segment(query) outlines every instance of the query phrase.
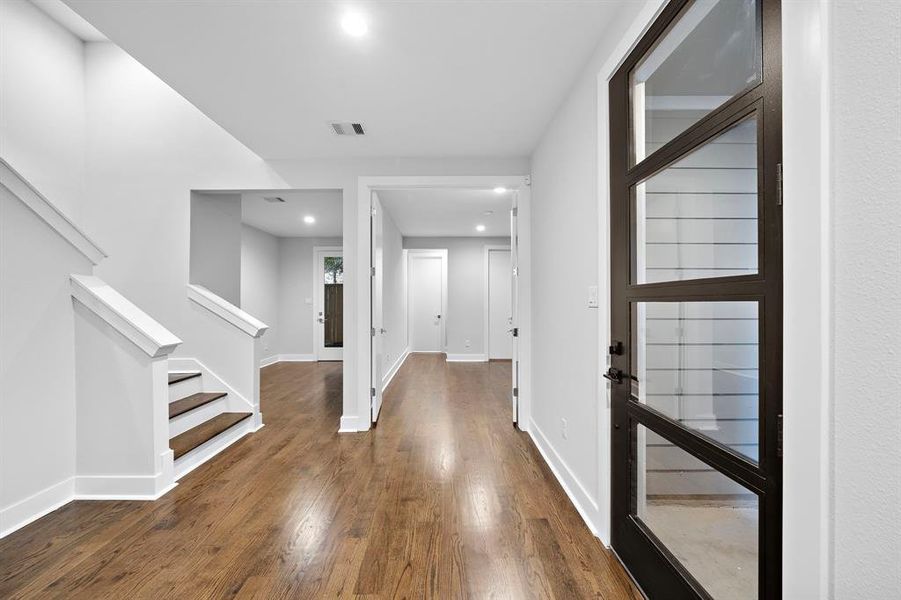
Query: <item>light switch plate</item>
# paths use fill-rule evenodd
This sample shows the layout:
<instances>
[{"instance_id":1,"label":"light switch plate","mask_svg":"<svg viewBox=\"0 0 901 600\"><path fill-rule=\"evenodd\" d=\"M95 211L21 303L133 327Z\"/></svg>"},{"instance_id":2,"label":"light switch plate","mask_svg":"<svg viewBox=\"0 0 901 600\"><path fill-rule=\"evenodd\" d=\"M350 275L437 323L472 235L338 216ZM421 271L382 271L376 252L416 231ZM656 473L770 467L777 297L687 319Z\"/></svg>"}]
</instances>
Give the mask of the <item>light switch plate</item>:
<instances>
[{"instance_id":1,"label":"light switch plate","mask_svg":"<svg viewBox=\"0 0 901 600\"><path fill-rule=\"evenodd\" d=\"M588 308L599 308L599 291L598 286L588 286Z\"/></svg>"}]
</instances>

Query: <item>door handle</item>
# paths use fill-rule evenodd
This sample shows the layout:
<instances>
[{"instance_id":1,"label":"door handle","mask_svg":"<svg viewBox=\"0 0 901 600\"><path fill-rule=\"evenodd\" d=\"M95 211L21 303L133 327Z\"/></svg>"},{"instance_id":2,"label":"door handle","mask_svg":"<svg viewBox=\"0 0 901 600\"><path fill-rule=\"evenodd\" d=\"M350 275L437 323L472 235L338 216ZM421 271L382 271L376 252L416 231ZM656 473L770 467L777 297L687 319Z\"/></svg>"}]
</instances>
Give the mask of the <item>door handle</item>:
<instances>
[{"instance_id":1,"label":"door handle","mask_svg":"<svg viewBox=\"0 0 901 600\"><path fill-rule=\"evenodd\" d=\"M603 375L604 378L612 382L617 384L622 383L623 372L611 366Z\"/></svg>"}]
</instances>

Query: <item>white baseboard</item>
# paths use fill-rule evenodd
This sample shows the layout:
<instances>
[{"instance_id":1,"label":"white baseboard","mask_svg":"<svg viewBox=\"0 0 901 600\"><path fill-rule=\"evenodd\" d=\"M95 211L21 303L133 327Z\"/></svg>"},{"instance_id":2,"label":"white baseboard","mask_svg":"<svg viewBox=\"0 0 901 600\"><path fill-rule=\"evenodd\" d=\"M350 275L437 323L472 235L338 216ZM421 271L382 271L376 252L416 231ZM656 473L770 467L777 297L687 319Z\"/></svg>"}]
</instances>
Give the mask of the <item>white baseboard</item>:
<instances>
[{"instance_id":1,"label":"white baseboard","mask_svg":"<svg viewBox=\"0 0 901 600\"><path fill-rule=\"evenodd\" d=\"M446 354L446 362L488 362L488 356L484 354Z\"/></svg>"},{"instance_id":2,"label":"white baseboard","mask_svg":"<svg viewBox=\"0 0 901 600\"><path fill-rule=\"evenodd\" d=\"M406 348L391 367L383 378L382 388L383 392L388 386L403 364L410 354L409 348Z\"/></svg>"},{"instance_id":3,"label":"white baseboard","mask_svg":"<svg viewBox=\"0 0 901 600\"><path fill-rule=\"evenodd\" d=\"M589 529L595 537L599 537L599 528L595 520L600 517L597 503L591 496L565 462L554 449L553 446L538 426L532 421L528 432L539 452Z\"/></svg>"},{"instance_id":4,"label":"white baseboard","mask_svg":"<svg viewBox=\"0 0 901 600\"><path fill-rule=\"evenodd\" d=\"M316 362L317 360L315 354L278 354L261 360L260 368L281 362Z\"/></svg>"},{"instance_id":5,"label":"white baseboard","mask_svg":"<svg viewBox=\"0 0 901 600\"><path fill-rule=\"evenodd\" d=\"M174 467L174 478L178 480L214 457L245 436L258 430L262 425L257 426L253 417L249 417L227 430L175 460Z\"/></svg>"},{"instance_id":6,"label":"white baseboard","mask_svg":"<svg viewBox=\"0 0 901 600\"><path fill-rule=\"evenodd\" d=\"M339 433L350 433L368 431L370 423L364 421L362 424L359 416L342 416L340 422Z\"/></svg>"},{"instance_id":7,"label":"white baseboard","mask_svg":"<svg viewBox=\"0 0 901 600\"><path fill-rule=\"evenodd\" d=\"M0 539L20 529L75 500L156 500L175 488L178 483L172 483L159 490L160 481L164 474L144 476L77 476L68 478L10 506L0 509Z\"/></svg>"},{"instance_id":8,"label":"white baseboard","mask_svg":"<svg viewBox=\"0 0 901 600\"><path fill-rule=\"evenodd\" d=\"M73 499L75 486L73 476L48 487L18 502L0 510L0 538L4 537L61 507Z\"/></svg>"},{"instance_id":9,"label":"white baseboard","mask_svg":"<svg viewBox=\"0 0 901 600\"><path fill-rule=\"evenodd\" d=\"M112 476L76 476L75 481L75 492L74 499L79 500L157 500L177 486L174 482L159 490L159 476L140 476L114 475Z\"/></svg>"},{"instance_id":10,"label":"white baseboard","mask_svg":"<svg viewBox=\"0 0 901 600\"><path fill-rule=\"evenodd\" d=\"M316 362L317 359L315 354L279 354L278 357L279 362Z\"/></svg>"}]
</instances>

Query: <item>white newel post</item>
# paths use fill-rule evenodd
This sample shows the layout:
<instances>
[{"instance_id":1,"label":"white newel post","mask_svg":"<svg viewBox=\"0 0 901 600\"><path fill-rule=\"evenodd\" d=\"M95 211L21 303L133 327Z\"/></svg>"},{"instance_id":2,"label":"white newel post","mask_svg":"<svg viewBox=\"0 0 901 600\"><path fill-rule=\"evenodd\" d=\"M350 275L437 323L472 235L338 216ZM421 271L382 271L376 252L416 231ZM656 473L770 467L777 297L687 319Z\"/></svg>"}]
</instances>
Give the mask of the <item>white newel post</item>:
<instances>
[{"instance_id":1,"label":"white newel post","mask_svg":"<svg viewBox=\"0 0 901 600\"><path fill-rule=\"evenodd\" d=\"M169 447L167 357L182 341L96 276L72 275L70 279L74 310L76 383L76 468L75 495L79 498L115 498L156 499L174 486L173 454Z\"/></svg>"}]
</instances>

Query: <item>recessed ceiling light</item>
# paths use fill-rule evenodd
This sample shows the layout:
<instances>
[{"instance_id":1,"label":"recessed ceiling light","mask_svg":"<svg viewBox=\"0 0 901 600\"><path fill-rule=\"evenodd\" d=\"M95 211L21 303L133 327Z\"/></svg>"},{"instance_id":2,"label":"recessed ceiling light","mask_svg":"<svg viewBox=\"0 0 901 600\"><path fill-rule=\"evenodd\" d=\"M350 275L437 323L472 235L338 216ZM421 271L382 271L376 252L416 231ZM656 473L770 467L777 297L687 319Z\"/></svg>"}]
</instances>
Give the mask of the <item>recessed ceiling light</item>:
<instances>
[{"instance_id":1,"label":"recessed ceiling light","mask_svg":"<svg viewBox=\"0 0 901 600\"><path fill-rule=\"evenodd\" d=\"M312 224L316 222L314 217L310 215L307 215L303 217L303 221L308 224Z\"/></svg>"},{"instance_id":2,"label":"recessed ceiling light","mask_svg":"<svg viewBox=\"0 0 901 600\"><path fill-rule=\"evenodd\" d=\"M476 231L480 232L484 232L486 228L485 225L481 224L477 224L479 225L476 225Z\"/></svg>"},{"instance_id":3,"label":"recessed ceiling light","mask_svg":"<svg viewBox=\"0 0 901 600\"><path fill-rule=\"evenodd\" d=\"M485 216L491 216L495 213L494 212L493 210L487 210L483 212L484 217Z\"/></svg>"},{"instance_id":4,"label":"recessed ceiling light","mask_svg":"<svg viewBox=\"0 0 901 600\"><path fill-rule=\"evenodd\" d=\"M345 33L353 37L362 37L368 32L368 26L365 20L361 14L354 12L349 12L342 18L341 25Z\"/></svg>"},{"instance_id":5,"label":"recessed ceiling light","mask_svg":"<svg viewBox=\"0 0 901 600\"><path fill-rule=\"evenodd\" d=\"M502 194L507 192L507 189L504 187L500 186L494 188L494 192L497 194Z\"/></svg>"}]
</instances>

